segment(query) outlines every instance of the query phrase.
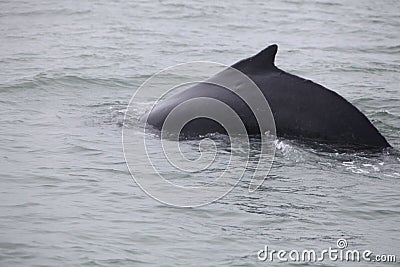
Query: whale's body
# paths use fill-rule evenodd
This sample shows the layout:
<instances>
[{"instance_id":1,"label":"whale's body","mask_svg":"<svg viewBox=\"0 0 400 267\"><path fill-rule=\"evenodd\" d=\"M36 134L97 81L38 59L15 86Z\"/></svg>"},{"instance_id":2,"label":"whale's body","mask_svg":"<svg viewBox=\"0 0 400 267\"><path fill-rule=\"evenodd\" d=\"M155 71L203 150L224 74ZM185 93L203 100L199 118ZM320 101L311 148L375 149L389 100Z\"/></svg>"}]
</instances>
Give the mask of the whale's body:
<instances>
[{"instance_id":1,"label":"whale's body","mask_svg":"<svg viewBox=\"0 0 400 267\"><path fill-rule=\"evenodd\" d=\"M277 136L293 139L308 140L347 147L380 148L390 147L389 144L363 113L345 99L336 93L322 86L311 81L288 73L276 67L274 62L277 51L277 45L271 45L254 56L243 60L231 66L248 76L260 89L268 102L274 118ZM147 123L161 130L164 122L169 113L178 105L187 100L199 97L209 97L222 101L231 107L239 116L245 125L248 134L255 135L260 134L256 119L247 105L236 95L231 91L215 85L204 83L200 83L174 95L157 104L148 114ZM180 133L193 136L217 132L226 133L223 127L214 121L204 118L198 118L187 123ZM250 95L254 93L249 89L246 93Z\"/></svg>"}]
</instances>

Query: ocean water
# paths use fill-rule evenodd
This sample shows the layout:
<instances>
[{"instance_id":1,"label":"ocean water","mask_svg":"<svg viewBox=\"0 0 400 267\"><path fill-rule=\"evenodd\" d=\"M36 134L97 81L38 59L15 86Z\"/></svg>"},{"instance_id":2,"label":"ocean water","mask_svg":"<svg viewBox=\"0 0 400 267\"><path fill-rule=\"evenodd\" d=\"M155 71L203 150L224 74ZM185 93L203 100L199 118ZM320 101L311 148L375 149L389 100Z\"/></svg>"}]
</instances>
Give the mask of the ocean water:
<instances>
[{"instance_id":1,"label":"ocean water","mask_svg":"<svg viewBox=\"0 0 400 267\"><path fill-rule=\"evenodd\" d=\"M0 4L0 174L0 266L246 266L273 265L279 262L258 261L257 252L264 248L292 250L336 248L337 239L346 239L349 249L370 250L375 254L393 254L399 262L400 234L400 87L400 1L232 1L223 3L215 1L109 1L101 0L79 1L21 1L2 0ZM127 104L139 86L154 73L175 64L198 60L219 62L228 65L253 54L273 43L280 45L275 64L282 69L313 80L339 93L364 112L395 149L379 153L325 152L294 141L281 139L276 142L276 156L269 176L257 191L250 193L244 180L228 195L212 204L197 208L176 208L164 205L147 196L134 182L125 163L121 138ZM137 111L137 116L141 116L154 100L150 96ZM351 265L345 262L326 260L317 264L324 266ZM139 168L138 172L146 176L149 170ZM350 263L362 267L365 263Z\"/></svg>"}]
</instances>

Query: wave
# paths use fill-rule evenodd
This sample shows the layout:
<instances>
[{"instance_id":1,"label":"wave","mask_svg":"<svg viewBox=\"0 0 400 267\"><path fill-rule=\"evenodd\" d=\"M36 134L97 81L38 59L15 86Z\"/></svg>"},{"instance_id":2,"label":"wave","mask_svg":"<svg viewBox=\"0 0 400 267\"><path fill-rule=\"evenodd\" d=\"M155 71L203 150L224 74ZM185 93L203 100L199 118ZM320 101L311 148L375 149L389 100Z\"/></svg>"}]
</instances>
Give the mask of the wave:
<instances>
[{"instance_id":1,"label":"wave","mask_svg":"<svg viewBox=\"0 0 400 267\"><path fill-rule=\"evenodd\" d=\"M0 89L4 90L11 89L11 90L18 89L28 89L43 88L43 86L79 86L80 88L84 88L87 86L102 86L110 88L114 87L133 88L137 88L137 79L144 80L148 76L139 77L135 77L131 79L118 78L90 77L86 76L68 75L57 75L53 76L45 73L41 73L31 77L25 77L0 85Z\"/></svg>"}]
</instances>

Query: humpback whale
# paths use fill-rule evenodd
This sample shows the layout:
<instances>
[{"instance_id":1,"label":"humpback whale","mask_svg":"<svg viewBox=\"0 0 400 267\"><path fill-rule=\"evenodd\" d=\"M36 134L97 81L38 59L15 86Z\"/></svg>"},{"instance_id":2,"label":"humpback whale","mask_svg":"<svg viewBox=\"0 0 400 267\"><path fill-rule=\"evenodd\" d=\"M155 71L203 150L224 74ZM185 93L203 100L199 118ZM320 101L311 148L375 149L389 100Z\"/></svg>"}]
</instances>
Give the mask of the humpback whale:
<instances>
[{"instance_id":1,"label":"humpback whale","mask_svg":"<svg viewBox=\"0 0 400 267\"><path fill-rule=\"evenodd\" d=\"M335 92L310 80L299 77L282 70L275 66L275 57L279 47L275 44L270 46L253 56L235 63L230 67L241 72L251 79L258 87L268 102L275 122L277 136L287 138L335 145L339 147L372 148L380 149L391 146L363 113L344 98ZM191 99L199 97L207 97L216 99L225 103L231 107L243 121L248 134L253 135L259 135L260 131L256 119L245 102L232 92L216 85L207 83L199 83L167 98L156 104L147 116L147 123L161 130L168 115L177 105ZM207 118L197 118L187 123L181 130L181 134L193 136L197 136L212 133L219 133L226 134L224 127L218 123ZM247 94L252 94L250 89Z\"/></svg>"}]
</instances>

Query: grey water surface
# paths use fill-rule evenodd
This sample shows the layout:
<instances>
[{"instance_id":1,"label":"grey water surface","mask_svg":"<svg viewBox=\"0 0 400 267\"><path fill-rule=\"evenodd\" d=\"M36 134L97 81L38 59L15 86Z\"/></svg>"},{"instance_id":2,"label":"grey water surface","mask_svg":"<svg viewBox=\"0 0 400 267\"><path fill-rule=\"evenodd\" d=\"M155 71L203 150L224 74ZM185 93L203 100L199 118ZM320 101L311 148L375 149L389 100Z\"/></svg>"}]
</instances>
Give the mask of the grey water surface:
<instances>
[{"instance_id":1,"label":"grey water surface","mask_svg":"<svg viewBox=\"0 0 400 267\"><path fill-rule=\"evenodd\" d=\"M181 0L143 1L69 0L61 1L39 0L31 1L1 0L0 8L0 266L243 266L274 265L278 262L259 262L256 253L266 245L272 249L334 249L339 238L347 239L349 249L370 250L375 254L395 254L400 262L400 138L400 1L345 0L325 1L187 1ZM197 60L230 64L254 54L272 43L279 45L276 63L280 68L315 81L339 93L364 112L395 149L372 154L359 153L325 152L294 141L280 139L276 144L276 157L269 176L259 190L250 194L245 180L226 197L210 205L191 209L168 207L150 198L135 184L127 169L122 149L121 135L125 109L132 95L143 82L153 74L174 64ZM137 116L142 115L155 99L143 100L143 107L137 109ZM329 266L350 265L344 262L326 260L317 264ZM149 170L139 169L146 176ZM395 263L380 263L389 267ZM365 263L351 263L363 267Z\"/></svg>"}]
</instances>

